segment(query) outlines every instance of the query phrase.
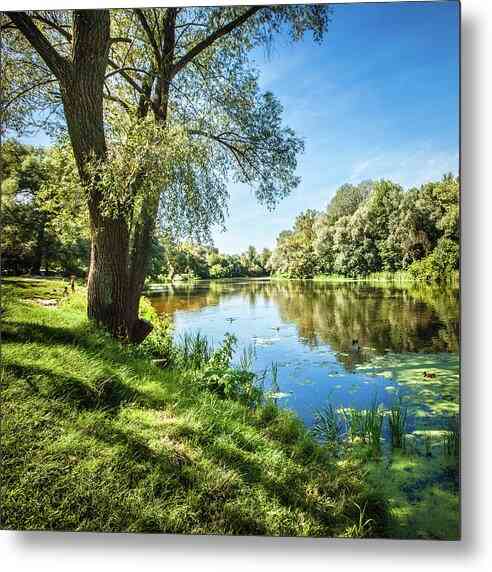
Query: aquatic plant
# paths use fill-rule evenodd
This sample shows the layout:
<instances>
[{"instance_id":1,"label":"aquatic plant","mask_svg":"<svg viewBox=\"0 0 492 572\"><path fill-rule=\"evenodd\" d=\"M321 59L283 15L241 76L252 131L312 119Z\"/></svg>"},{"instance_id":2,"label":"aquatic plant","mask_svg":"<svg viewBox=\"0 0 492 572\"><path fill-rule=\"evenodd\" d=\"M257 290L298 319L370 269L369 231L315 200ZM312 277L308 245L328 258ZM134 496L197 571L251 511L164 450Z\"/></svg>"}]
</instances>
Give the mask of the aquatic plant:
<instances>
[{"instance_id":1,"label":"aquatic plant","mask_svg":"<svg viewBox=\"0 0 492 572\"><path fill-rule=\"evenodd\" d=\"M350 434L351 442L360 439L363 443L367 443L367 416L365 410L351 409L344 409L343 411L348 433Z\"/></svg>"},{"instance_id":2,"label":"aquatic plant","mask_svg":"<svg viewBox=\"0 0 492 572\"><path fill-rule=\"evenodd\" d=\"M179 366L188 369L197 370L203 367L211 358L213 354L213 348L208 338L199 332L193 333L185 333L180 336L176 346L177 350L176 360Z\"/></svg>"},{"instance_id":3,"label":"aquatic plant","mask_svg":"<svg viewBox=\"0 0 492 572\"><path fill-rule=\"evenodd\" d=\"M313 427L313 432L317 437L326 442L339 443L349 439L352 443L358 440L364 444L368 444L371 454L376 456L380 454L383 425L385 412L380 406L375 398L369 409L347 409L343 408L337 409L330 404L315 412L315 424Z\"/></svg>"},{"instance_id":4,"label":"aquatic plant","mask_svg":"<svg viewBox=\"0 0 492 572\"><path fill-rule=\"evenodd\" d=\"M212 352L210 352L211 346L208 342L204 343L202 337L197 345L197 352L201 366L196 376L196 382L208 391L216 394L223 398L234 399L254 408L262 401L264 394L262 384L263 376L259 376L248 369L242 368L251 364L252 357L249 351L241 357L239 367L235 368L231 364L237 340L234 335L226 333L222 344ZM203 357L207 361L200 361Z\"/></svg>"},{"instance_id":5,"label":"aquatic plant","mask_svg":"<svg viewBox=\"0 0 492 572\"><path fill-rule=\"evenodd\" d=\"M272 390L276 392L280 391L280 387L278 381L278 363L276 362L272 362L271 366L272 384Z\"/></svg>"},{"instance_id":6,"label":"aquatic plant","mask_svg":"<svg viewBox=\"0 0 492 572\"><path fill-rule=\"evenodd\" d=\"M328 404L324 408L316 410L314 414L315 422L311 430L312 434L321 441L332 447L337 447L342 443L346 436L346 426L344 422L343 414L336 409L332 404Z\"/></svg>"},{"instance_id":7,"label":"aquatic plant","mask_svg":"<svg viewBox=\"0 0 492 572\"><path fill-rule=\"evenodd\" d=\"M388 421L391 437L391 443L393 448L405 449L406 424L407 416L407 408L402 406L401 403L390 408L388 412Z\"/></svg>"},{"instance_id":8,"label":"aquatic plant","mask_svg":"<svg viewBox=\"0 0 492 572\"><path fill-rule=\"evenodd\" d=\"M249 371L253 369L254 363L256 358L256 354L255 345L251 344L243 348L239 361L238 365L239 369L245 371Z\"/></svg>"},{"instance_id":9,"label":"aquatic plant","mask_svg":"<svg viewBox=\"0 0 492 572\"><path fill-rule=\"evenodd\" d=\"M460 441L460 423L459 414L451 417L448 421L447 425L448 429L444 435L443 446L443 451L445 456L453 458L457 460L459 459Z\"/></svg>"},{"instance_id":10,"label":"aquatic plant","mask_svg":"<svg viewBox=\"0 0 492 572\"><path fill-rule=\"evenodd\" d=\"M370 408L364 412L366 416L365 422L367 437L367 441L371 451L374 456L378 456L381 451L381 446L382 430L384 418L384 411L378 404L375 398Z\"/></svg>"},{"instance_id":11,"label":"aquatic plant","mask_svg":"<svg viewBox=\"0 0 492 572\"><path fill-rule=\"evenodd\" d=\"M429 433L425 433L424 436L424 440L425 454L428 458L432 456L432 435Z\"/></svg>"}]
</instances>

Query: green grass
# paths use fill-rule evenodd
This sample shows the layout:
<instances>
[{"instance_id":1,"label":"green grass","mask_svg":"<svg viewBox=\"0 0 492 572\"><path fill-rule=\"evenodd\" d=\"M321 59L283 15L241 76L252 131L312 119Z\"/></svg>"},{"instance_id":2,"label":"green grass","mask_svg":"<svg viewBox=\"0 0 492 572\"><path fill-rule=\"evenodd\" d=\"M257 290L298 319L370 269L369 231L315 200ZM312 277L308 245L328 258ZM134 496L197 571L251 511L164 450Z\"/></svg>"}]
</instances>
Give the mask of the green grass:
<instances>
[{"instance_id":1,"label":"green grass","mask_svg":"<svg viewBox=\"0 0 492 572\"><path fill-rule=\"evenodd\" d=\"M359 462L351 458L335 459L325 447L315 442L298 418L270 403L252 408L232 399L222 398L200 382L205 374L194 369L210 358L211 350L203 341L187 339L187 359L173 368L150 358L151 351L178 352L157 338L138 349L123 346L87 322L83 288L67 300L62 297L64 283L56 280L6 279L2 287L2 395L2 501L1 526L6 529L153 532L209 534L243 534L334 536L360 536L387 535L387 506L382 496L370 491ZM57 307L43 307L43 299L59 299ZM164 321L156 330L167 330Z\"/></svg>"},{"instance_id":2,"label":"green grass","mask_svg":"<svg viewBox=\"0 0 492 572\"><path fill-rule=\"evenodd\" d=\"M415 282L416 280L409 272L403 271L396 272L380 272L372 273L366 276L350 277L338 274L321 274L314 276L313 280L321 282Z\"/></svg>"}]
</instances>

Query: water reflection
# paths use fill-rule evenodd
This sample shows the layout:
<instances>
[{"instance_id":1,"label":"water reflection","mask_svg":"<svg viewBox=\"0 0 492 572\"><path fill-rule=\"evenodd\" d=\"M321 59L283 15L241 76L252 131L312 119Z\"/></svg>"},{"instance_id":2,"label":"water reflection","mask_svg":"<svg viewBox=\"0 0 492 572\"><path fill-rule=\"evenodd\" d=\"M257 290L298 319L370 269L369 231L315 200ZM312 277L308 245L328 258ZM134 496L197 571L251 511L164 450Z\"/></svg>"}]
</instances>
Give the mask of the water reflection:
<instances>
[{"instance_id":1,"label":"water reflection","mask_svg":"<svg viewBox=\"0 0 492 572\"><path fill-rule=\"evenodd\" d=\"M456 289L426 286L391 286L356 283L338 284L292 281L280 281L245 280L226 282L201 282L194 284L169 286L161 295L153 297L153 304L158 312L170 314L173 318L179 311L192 312L214 306L224 306L223 311L217 309L217 317L226 310L231 300L241 301L244 307L233 306L238 320L260 302L264 305L270 303L276 306L281 322L295 325L299 342L311 347L328 345L339 354L339 358L350 368L362 359L368 351L382 354L389 351L397 353L408 352L457 352L459 343L459 316L458 293ZM361 355L354 356L350 349L352 339L358 339L361 347Z\"/></svg>"},{"instance_id":2,"label":"water reflection","mask_svg":"<svg viewBox=\"0 0 492 572\"><path fill-rule=\"evenodd\" d=\"M458 346L459 342L459 307L457 290L424 286L407 286L354 283L339 284L292 281L237 280L226 282L207 282L168 286L162 294L153 297L153 304L158 312L165 312L173 318L177 335L185 331L200 331L218 343L227 331L237 336L240 348L254 343L256 350L256 370L263 371L277 363L280 390L284 396L280 401L281 405L295 410L308 425L312 423L314 410L330 401L336 406L364 408L370 405L376 394L380 403L389 406L398 394L405 394L414 413L412 428L429 424L442 425L443 415L455 410L458 404L459 374ZM432 383L423 377L423 369L438 372ZM351 352L352 339L358 339L361 348L359 352Z\"/></svg>"}]
</instances>

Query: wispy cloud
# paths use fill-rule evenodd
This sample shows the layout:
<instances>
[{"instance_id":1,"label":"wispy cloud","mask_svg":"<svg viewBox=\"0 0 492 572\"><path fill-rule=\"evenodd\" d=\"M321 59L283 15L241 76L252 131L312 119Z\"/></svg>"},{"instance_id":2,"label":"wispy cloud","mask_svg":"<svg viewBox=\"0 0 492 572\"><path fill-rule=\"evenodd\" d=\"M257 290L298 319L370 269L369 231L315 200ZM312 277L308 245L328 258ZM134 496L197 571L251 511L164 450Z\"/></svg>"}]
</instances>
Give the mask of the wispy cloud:
<instances>
[{"instance_id":1,"label":"wispy cloud","mask_svg":"<svg viewBox=\"0 0 492 572\"><path fill-rule=\"evenodd\" d=\"M428 181L440 179L444 174L451 172L456 175L459 167L459 155L457 151L434 149L427 144L411 152L405 149L392 151L362 160L354 164L350 176L350 183L356 183L364 179L389 179L407 188L418 186Z\"/></svg>"}]
</instances>

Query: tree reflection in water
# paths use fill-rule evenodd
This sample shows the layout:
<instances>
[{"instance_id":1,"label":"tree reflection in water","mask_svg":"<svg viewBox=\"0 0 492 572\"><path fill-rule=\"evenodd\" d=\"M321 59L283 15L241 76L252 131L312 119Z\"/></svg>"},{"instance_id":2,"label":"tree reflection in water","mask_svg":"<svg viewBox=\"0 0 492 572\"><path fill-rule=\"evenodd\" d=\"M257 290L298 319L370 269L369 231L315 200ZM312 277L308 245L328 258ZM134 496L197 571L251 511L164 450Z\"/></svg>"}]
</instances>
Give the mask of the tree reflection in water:
<instances>
[{"instance_id":1,"label":"tree reflection in water","mask_svg":"<svg viewBox=\"0 0 492 572\"><path fill-rule=\"evenodd\" d=\"M231 298L240 298L246 306L255 306L258 300L274 303L283 322L295 325L300 343L313 347L328 344L340 360L350 370L366 356L388 352L457 352L459 344L459 309L457 289L426 285L388 285L364 283L343 283L339 284L302 281L239 280L227 282L203 282L168 286L163 294L152 298L156 311L174 316L177 311L196 311L206 307L219 305ZM352 339L358 339L362 351L355 353L350 351Z\"/></svg>"}]
</instances>

